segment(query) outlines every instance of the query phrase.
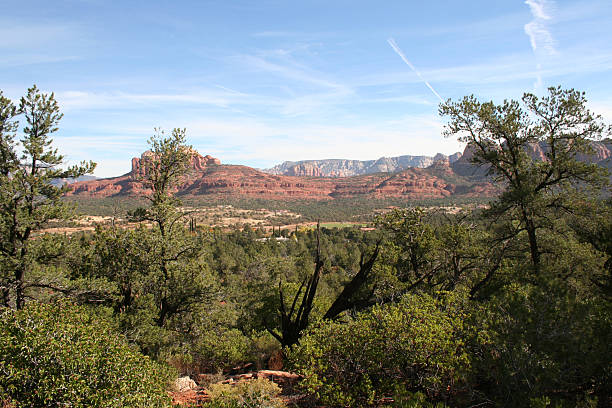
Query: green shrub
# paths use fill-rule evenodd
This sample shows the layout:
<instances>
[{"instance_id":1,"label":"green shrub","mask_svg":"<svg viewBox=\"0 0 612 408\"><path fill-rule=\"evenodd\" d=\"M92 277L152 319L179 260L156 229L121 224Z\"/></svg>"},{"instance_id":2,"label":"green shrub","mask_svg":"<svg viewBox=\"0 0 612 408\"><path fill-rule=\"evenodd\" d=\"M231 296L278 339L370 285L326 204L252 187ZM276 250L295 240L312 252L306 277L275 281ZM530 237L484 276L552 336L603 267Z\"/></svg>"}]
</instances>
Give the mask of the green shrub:
<instances>
[{"instance_id":1,"label":"green shrub","mask_svg":"<svg viewBox=\"0 0 612 408\"><path fill-rule=\"evenodd\" d=\"M32 303L22 310L4 309L0 311L0 399L19 407L47 407L68 406L73 408L86 407L168 407L169 403L166 387L170 378L169 371L130 347L124 339L115 333L111 325L100 316L96 316L83 307L62 303L52 305Z\"/></svg>"},{"instance_id":2,"label":"green shrub","mask_svg":"<svg viewBox=\"0 0 612 408\"><path fill-rule=\"evenodd\" d=\"M262 378L233 385L225 384L214 384L208 390L211 400L206 406L210 408L284 408L286 405L278 396L281 390L277 384Z\"/></svg>"},{"instance_id":3,"label":"green shrub","mask_svg":"<svg viewBox=\"0 0 612 408\"><path fill-rule=\"evenodd\" d=\"M302 382L308 392L316 394L326 404L336 406L370 406L385 396L404 396L419 392L424 393L430 401L444 400L460 388L469 365L469 360L460 337L464 315L450 304L425 295L411 295L403 298L399 304L375 307L349 323L325 322L305 335L297 348L290 353L289 358L295 369L306 377Z\"/></svg>"},{"instance_id":4,"label":"green shrub","mask_svg":"<svg viewBox=\"0 0 612 408\"><path fill-rule=\"evenodd\" d=\"M575 296L565 294L565 290L549 285L534 286L513 284L509 286L505 295L491 301L481 313L472 315L480 321L473 323L483 327L488 326L489 341L483 342L472 361L479 388L489 399L504 407L526 407L529 400L533 406L569 407L588 406L590 400L600 400L599 406L607 406L612 398L612 304L604 299L580 299Z\"/></svg>"},{"instance_id":5,"label":"green shrub","mask_svg":"<svg viewBox=\"0 0 612 408\"><path fill-rule=\"evenodd\" d=\"M198 360L200 360L202 367L206 367L210 371L231 367L245 361L249 361L249 338L237 329L222 329L205 332L198 338L193 348Z\"/></svg>"}]
</instances>

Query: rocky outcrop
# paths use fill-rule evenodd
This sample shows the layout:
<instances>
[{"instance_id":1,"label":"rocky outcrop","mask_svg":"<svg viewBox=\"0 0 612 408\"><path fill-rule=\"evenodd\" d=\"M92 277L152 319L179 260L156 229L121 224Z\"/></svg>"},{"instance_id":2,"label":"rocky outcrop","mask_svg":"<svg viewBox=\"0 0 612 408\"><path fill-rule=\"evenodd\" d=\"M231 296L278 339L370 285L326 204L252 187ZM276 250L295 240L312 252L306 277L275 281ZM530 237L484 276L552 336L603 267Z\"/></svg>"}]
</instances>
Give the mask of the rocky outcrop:
<instances>
[{"instance_id":1,"label":"rocky outcrop","mask_svg":"<svg viewBox=\"0 0 612 408\"><path fill-rule=\"evenodd\" d=\"M191 149L190 154L190 167L192 171L201 172L211 166L221 165L220 160L209 155L203 156L196 151ZM146 166L144 165L146 161L152 159L153 153L149 150L143 153L140 158L132 158L131 163L131 170L129 174L132 178L137 179L146 176Z\"/></svg>"},{"instance_id":2,"label":"rocky outcrop","mask_svg":"<svg viewBox=\"0 0 612 408\"><path fill-rule=\"evenodd\" d=\"M300 163L302 164L297 164L288 168L287 169L284 174L290 176L303 176L318 177L322 177L323 175L320 168L316 165L311 163Z\"/></svg>"},{"instance_id":3,"label":"rocky outcrop","mask_svg":"<svg viewBox=\"0 0 612 408\"><path fill-rule=\"evenodd\" d=\"M334 198L370 197L377 198L400 197L411 199L436 198L442 198L450 196L453 187L444 181L444 180L430 174L425 170L421 169L409 168L407 170L389 175L385 174L370 175L338 179L334 189L330 196Z\"/></svg>"},{"instance_id":4,"label":"rocky outcrop","mask_svg":"<svg viewBox=\"0 0 612 408\"><path fill-rule=\"evenodd\" d=\"M453 176L453 171L451 167L451 163L448 157L444 157L436 160L430 165L427 169L434 171L434 174L439 175Z\"/></svg>"},{"instance_id":5,"label":"rocky outcrop","mask_svg":"<svg viewBox=\"0 0 612 408\"><path fill-rule=\"evenodd\" d=\"M304 199L325 200L337 198L364 197L382 198L391 197L401 197L409 199L436 198L449 197L455 190L455 186L444 179L443 171L439 175L427 169L411 168L395 173L380 173L349 177L321 177L316 167L298 166L294 172L308 176L289 176L268 174L249 167L236 165L223 165L216 159L206 156L194 155L191 161L192 172L182 182L176 192L186 196L246 197L283 200L290 199ZM101 197L131 195L144 195L148 192L141 181L145 167L141 164L151 153L146 151L141 157L132 160L133 166L131 173L119 177L75 183L68 195L78 196ZM439 166L448 167L448 158L440 160Z\"/></svg>"},{"instance_id":6,"label":"rocky outcrop","mask_svg":"<svg viewBox=\"0 0 612 408\"><path fill-rule=\"evenodd\" d=\"M484 165L480 166L476 165L472 162L474 155L474 150L472 146L467 145L461 157L450 165L452 169L457 175L474 179L483 179L487 176L488 166ZM600 141L592 141L590 145L592 152L591 154L580 154L575 157L580 161L598 164L609 169L612 158L612 139L605 139ZM547 161L550 149L546 142L530 143L526 148L527 153L534 161Z\"/></svg>"},{"instance_id":7,"label":"rocky outcrop","mask_svg":"<svg viewBox=\"0 0 612 408\"><path fill-rule=\"evenodd\" d=\"M313 160L309 160L294 162L285 162L272 168L261 170L269 174L297 176L346 177L384 172L388 173L392 173L404 170L411 167L424 168L443 158L448 159L453 162L460 158L462 153L456 153L450 156L447 156L439 153L433 157L429 156L416 156L408 155L393 157L382 157L376 160L370 160L366 161L338 159Z\"/></svg>"},{"instance_id":8,"label":"rocky outcrop","mask_svg":"<svg viewBox=\"0 0 612 408\"><path fill-rule=\"evenodd\" d=\"M459 159L452 163L450 165L454 173L460 176L475 179L481 179L486 177L488 169L488 167L484 166L479 166L473 163L474 154L474 150L472 146L467 145L465 148L463 153Z\"/></svg>"},{"instance_id":9,"label":"rocky outcrop","mask_svg":"<svg viewBox=\"0 0 612 408\"><path fill-rule=\"evenodd\" d=\"M410 167L396 172L389 172L404 158L425 156L401 156L394 158L383 158L370 162L344 160L326 161L313 161L294 163L285 169L289 175L271 174L241 165L222 165L218 159L193 152L190 161L190 172L175 190L179 195L194 196L203 195L220 198L241 197L280 200L302 199L323 200L360 197L369 198L384 198L393 197L409 199L440 198L452 196L487 197L499 194L503 186L492 184L487 176L487 166L475 166L472 162L474 150L468 145L462 154L458 153L449 157L440 154L429 158L427 168ZM72 184L72 189L67 195L87 197L129 196L141 196L149 193L142 182L147 167L142 164L150 158L151 152L145 152L141 157L132 159L132 170L123 176L112 178L83 181ZM607 139L592 144L593 153L578 159L595 163L610 169L612 157L612 141ZM527 151L535 160L547 160L548 147L539 142L528 147ZM366 167L378 171L362 175L344 176L345 172L366 171Z\"/></svg>"}]
</instances>

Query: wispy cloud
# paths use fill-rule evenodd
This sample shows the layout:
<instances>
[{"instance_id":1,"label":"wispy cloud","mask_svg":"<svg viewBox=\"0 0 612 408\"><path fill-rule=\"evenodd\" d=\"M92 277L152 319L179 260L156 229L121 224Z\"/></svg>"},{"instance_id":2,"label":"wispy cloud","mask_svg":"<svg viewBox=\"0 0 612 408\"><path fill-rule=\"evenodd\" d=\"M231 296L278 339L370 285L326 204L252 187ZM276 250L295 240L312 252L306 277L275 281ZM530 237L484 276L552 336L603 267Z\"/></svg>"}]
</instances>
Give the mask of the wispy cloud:
<instances>
[{"instance_id":1,"label":"wispy cloud","mask_svg":"<svg viewBox=\"0 0 612 408\"><path fill-rule=\"evenodd\" d=\"M218 90L204 90L193 92L161 93L144 93L110 92L66 91L56 92L57 98L65 110L101 109L133 107L136 105L169 105L174 104L209 105L224 108L226 108L241 101L245 103L253 96L218 86Z\"/></svg>"},{"instance_id":2,"label":"wispy cloud","mask_svg":"<svg viewBox=\"0 0 612 408\"><path fill-rule=\"evenodd\" d=\"M67 62L79 60L80 58L76 56L55 56L44 53L36 54L26 54L18 53L20 54L4 55L0 62L0 68L11 68L39 64L50 64Z\"/></svg>"},{"instance_id":3,"label":"wispy cloud","mask_svg":"<svg viewBox=\"0 0 612 408\"><path fill-rule=\"evenodd\" d=\"M421 154L453 153L461 149L460 144L454 140L439 138L443 125L440 119L434 113L433 114L410 115L391 121L382 121L361 125L349 125L296 123L288 126L280 123L252 120L239 123L214 119L205 119L186 124L194 146L204 154L211 153L226 162L243 163L265 167L276 164L280 160L294 160L336 158L373 159L383 156L392 156L417 152ZM210 140L224 140L223 146L211 146Z\"/></svg>"},{"instance_id":4,"label":"wispy cloud","mask_svg":"<svg viewBox=\"0 0 612 408\"><path fill-rule=\"evenodd\" d=\"M352 98L356 98L356 90L345 82L336 80L325 73L311 68L300 61L305 58L297 59L292 55L295 50L305 50L310 47L299 46L286 52L280 52L276 50L264 50L254 55L246 54L233 56L231 61L261 76L260 83L271 84L266 95L261 95L261 101L267 106L276 109L276 113L285 116L298 116L320 112L329 112L329 109L341 105Z\"/></svg>"},{"instance_id":5,"label":"wispy cloud","mask_svg":"<svg viewBox=\"0 0 612 408\"><path fill-rule=\"evenodd\" d=\"M237 60L254 69L263 71L281 76L285 78L327 88L340 88L344 87L342 84L328 79L321 74L308 69L295 63L277 63L258 56L248 55L236 56Z\"/></svg>"},{"instance_id":6,"label":"wispy cloud","mask_svg":"<svg viewBox=\"0 0 612 408\"><path fill-rule=\"evenodd\" d=\"M529 6L533 19L528 23L524 25L524 30L530 40L531 47L537 58L541 59L543 57L554 55L557 53L553 37L548 28L548 21L551 20L550 8L552 7L552 3L547 0L526 0L525 3ZM541 88L543 83L542 76L542 67L539 61L536 66L536 81L534 85L535 90Z\"/></svg>"},{"instance_id":7,"label":"wispy cloud","mask_svg":"<svg viewBox=\"0 0 612 408\"><path fill-rule=\"evenodd\" d=\"M444 102L443 98L439 94L431 85L427 80L425 80L421 74L408 59L407 59L402 51L396 43L393 38L389 38L387 41L393 49L400 57L415 73L419 78L432 92L441 102Z\"/></svg>"},{"instance_id":8,"label":"wispy cloud","mask_svg":"<svg viewBox=\"0 0 612 408\"><path fill-rule=\"evenodd\" d=\"M66 47L66 44L82 41L83 35L78 25L59 22L38 21L34 23L30 21L25 22L18 19L10 20L0 16L0 50L2 54L0 61L0 68L10 68L38 64L51 64L77 60L81 58L73 54L80 52L74 47Z\"/></svg>"},{"instance_id":9,"label":"wispy cloud","mask_svg":"<svg viewBox=\"0 0 612 408\"><path fill-rule=\"evenodd\" d=\"M528 80L534 78L534 66L533 55L530 51L489 58L475 63L430 69L423 73L429 80L461 87L468 86L473 89L475 85L500 85L509 86L499 89L503 91L514 88L510 81ZM564 49L563 52L547 57L545 64L541 64L541 74L551 78L558 78L568 75L586 75L596 73L602 73L612 70L612 50L607 50L599 47L578 46ZM355 81L354 86L363 87L388 86L401 84L422 82L420 78L406 72L392 71L362 76ZM572 60L572 64L567 63Z\"/></svg>"},{"instance_id":10,"label":"wispy cloud","mask_svg":"<svg viewBox=\"0 0 612 408\"><path fill-rule=\"evenodd\" d=\"M254 37L283 37L281 38L294 37L300 35L302 35L294 32L288 31L260 31L262 32L258 32L251 34Z\"/></svg>"},{"instance_id":11,"label":"wispy cloud","mask_svg":"<svg viewBox=\"0 0 612 408\"><path fill-rule=\"evenodd\" d=\"M58 22L52 23L39 21L35 23L0 18L0 48L11 48L18 49L29 48L29 49L47 46L47 45L68 40L79 34L78 26Z\"/></svg>"}]
</instances>

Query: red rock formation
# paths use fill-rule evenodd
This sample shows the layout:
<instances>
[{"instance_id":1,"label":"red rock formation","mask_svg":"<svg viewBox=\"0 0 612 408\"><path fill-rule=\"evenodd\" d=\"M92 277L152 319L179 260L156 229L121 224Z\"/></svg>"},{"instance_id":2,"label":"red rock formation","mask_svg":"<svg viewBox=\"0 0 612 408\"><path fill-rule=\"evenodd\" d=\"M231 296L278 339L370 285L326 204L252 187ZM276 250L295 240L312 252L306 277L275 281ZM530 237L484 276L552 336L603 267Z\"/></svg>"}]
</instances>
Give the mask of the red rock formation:
<instances>
[{"instance_id":1,"label":"red rock formation","mask_svg":"<svg viewBox=\"0 0 612 408\"><path fill-rule=\"evenodd\" d=\"M249 167L236 165L221 165L219 160L211 157L194 154L191 160L191 172L177 189L180 194L193 196L204 195L219 197L247 197L284 200L289 199L307 199L324 200L338 198L365 197L379 198L398 197L410 199L443 198L458 193L470 193L466 188L458 189L443 179L448 175L456 177L449 166L448 159L434 163L431 169L412 168L396 173L380 173L349 177L321 177L315 168L300 168L295 171L309 176L283 176L264 173ZM79 182L72 185L72 190L68 195L99 197L127 195L142 195L148 192L140 180L143 170L142 162L151 152L145 152L141 157L132 160L132 171L124 176L113 178ZM483 189L483 194L489 193Z\"/></svg>"},{"instance_id":2,"label":"red rock formation","mask_svg":"<svg viewBox=\"0 0 612 408\"><path fill-rule=\"evenodd\" d=\"M190 164L190 168L198 173L204 171L207 167L215 165L221 165L220 160L209 155L203 156L193 149L191 152ZM140 158L132 158L132 168L129 174L135 179L137 179L145 176L145 169L142 164L154 154L150 151L145 151Z\"/></svg>"},{"instance_id":3,"label":"red rock formation","mask_svg":"<svg viewBox=\"0 0 612 408\"><path fill-rule=\"evenodd\" d=\"M437 160L431 165L427 168L433 171L437 174L443 174L448 176L452 176L453 174L453 170L452 170L450 161L448 157L444 157Z\"/></svg>"},{"instance_id":4,"label":"red rock formation","mask_svg":"<svg viewBox=\"0 0 612 408\"><path fill-rule=\"evenodd\" d=\"M461 157L450 165L450 166L455 173L461 176L481 178L485 177L488 169L488 165L478 166L471 163L474 155L474 150L471 145L467 145ZM612 140L605 139L601 141L591 141L590 146L593 152L589 154L577 154L576 159L580 161L592 163L597 163L604 167L610 167L610 161L612 161ZM533 160L540 161L544 161L548 160L549 146L544 142L530 143L526 148L526 152Z\"/></svg>"}]
</instances>

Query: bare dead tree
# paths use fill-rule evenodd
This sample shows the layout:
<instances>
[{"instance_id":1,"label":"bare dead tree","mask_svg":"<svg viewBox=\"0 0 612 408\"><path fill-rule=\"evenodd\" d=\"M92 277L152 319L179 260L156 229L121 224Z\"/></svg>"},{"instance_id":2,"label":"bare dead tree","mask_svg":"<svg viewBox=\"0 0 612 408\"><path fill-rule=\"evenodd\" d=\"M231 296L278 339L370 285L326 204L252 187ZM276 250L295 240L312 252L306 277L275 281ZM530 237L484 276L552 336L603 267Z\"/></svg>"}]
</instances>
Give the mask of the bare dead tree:
<instances>
[{"instance_id":1,"label":"bare dead tree","mask_svg":"<svg viewBox=\"0 0 612 408\"><path fill-rule=\"evenodd\" d=\"M317 248L314 272L308 280L303 282L292 300L290 308L287 308L281 282L279 282L279 293L280 333L271 328L264 322L267 330L280 342L283 347L291 347L299 341L303 331L307 328L323 266L323 261L321 260L320 241L319 235L321 226L317 222ZM323 317L328 320L335 318L341 313L359 305L365 299L357 300L354 295L365 285L379 252L379 243L374 252L365 262L365 255L361 254L360 270L346 286ZM301 295L302 299L296 312L297 302Z\"/></svg>"}]
</instances>

